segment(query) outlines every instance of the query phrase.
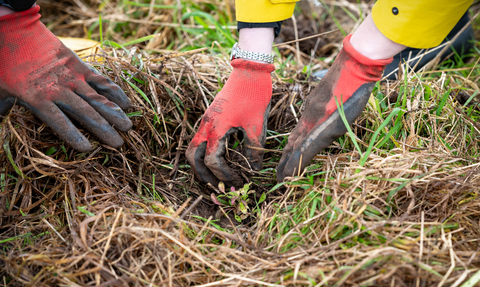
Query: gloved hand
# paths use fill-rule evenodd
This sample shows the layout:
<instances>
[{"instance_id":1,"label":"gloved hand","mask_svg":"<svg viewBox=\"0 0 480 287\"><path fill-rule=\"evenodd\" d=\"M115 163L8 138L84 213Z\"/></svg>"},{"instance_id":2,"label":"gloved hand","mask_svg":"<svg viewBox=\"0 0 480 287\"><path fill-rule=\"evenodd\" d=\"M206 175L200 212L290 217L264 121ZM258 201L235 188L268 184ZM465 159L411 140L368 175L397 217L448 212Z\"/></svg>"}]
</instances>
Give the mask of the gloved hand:
<instances>
[{"instance_id":1,"label":"gloved hand","mask_svg":"<svg viewBox=\"0 0 480 287\"><path fill-rule=\"evenodd\" d=\"M349 124L359 117L366 105L375 83L380 80L386 65L390 63L393 59L377 60L372 60L357 52L350 43L351 34L343 40L343 47L329 71L307 98L306 108L299 122L290 135L277 170L277 181L283 181L285 177L300 174L303 170L320 151L327 147L335 140L344 134L347 130L337 110L336 98L338 103L343 102L344 111Z\"/></svg>"},{"instance_id":2,"label":"gloved hand","mask_svg":"<svg viewBox=\"0 0 480 287\"><path fill-rule=\"evenodd\" d=\"M272 89L271 73L274 69L274 65L259 63L235 58L231 63L234 69L222 90L216 97L203 116L198 132L192 140L186 152L187 159L192 167L197 178L203 182L217 185L220 180L227 185L240 187L242 183L242 178L228 166L224 157L226 152L226 141L231 134L238 131L242 131L247 145L245 155L254 169L261 169L264 151L267 117L269 112Z\"/></svg>"},{"instance_id":3,"label":"gloved hand","mask_svg":"<svg viewBox=\"0 0 480 287\"><path fill-rule=\"evenodd\" d=\"M16 103L30 110L59 136L74 148L82 152L87 152L92 147L90 143L77 129L67 117L73 118L98 137L102 142L116 148L123 144L123 140L111 125L122 131L127 131L132 127L132 123L122 110L130 107L129 100L120 88L111 81L89 67L70 50L61 43L39 20L40 16L38 13L40 8L37 6L28 10L0 17L0 115L5 115L12 106Z\"/></svg>"}]
</instances>

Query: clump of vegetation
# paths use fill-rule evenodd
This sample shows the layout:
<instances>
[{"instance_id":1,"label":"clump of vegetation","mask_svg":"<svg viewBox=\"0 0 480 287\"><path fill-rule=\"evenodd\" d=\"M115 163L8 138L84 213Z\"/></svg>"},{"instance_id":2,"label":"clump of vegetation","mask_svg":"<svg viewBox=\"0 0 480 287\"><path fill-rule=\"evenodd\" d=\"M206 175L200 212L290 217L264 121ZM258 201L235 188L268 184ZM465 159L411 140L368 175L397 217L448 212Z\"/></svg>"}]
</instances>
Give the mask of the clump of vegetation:
<instances>
[{"instance_id":1,"label":"clump of vegetation","mask_svg":"<svg viewBox=\"0 0 480 287\"><path fill-rule=\"evenodd\" d=\"M350 127L349 132L316 157L304 173L277 185L274 173L289 134L303 110L304 99L316 83L309 80L311 71L331 65L343 36L335 31L321 39L329 42L322 52L322 58L312 58L292 44L278 46L272 106L268 120L267 143L263 170L255 171L243 166L236 169L248 182L245 186L227 190L222 184L213 195L211 189L196 182L183 154L204 113L230 74L228 49L235 34L233 5L227 1L72 1L39 1L46 24L58 35L87 37L104 42L103 48L84 60L121 86L132 101L133 108L127 112L135 127L122 135L126 144L117 151L90 138L95 147L90 153L77 153L65 144L28 111L16 106L0 124L0 281L7 286L88 286L193 286L197 285L332 286L474 286L480 282L479 205L480 111L479 107L480 57L478 40L469 60L449 61L418 73L407 70L398 81L377 84L362 116ZM297 8L297 23L304 21L312 27L327 27L350 32L372 7L365 3L331 3L319 6L303 1L306 6ZM237 225L223 225L215 221L217 211L237 218ZM477 41L480 37L477 0L471 10Z\"/></svg>"},{"instance_id":2,"label":"clump of vegetation","mask_svg":"<svg viewBox=\"0 0 480 287\"><path fill-rule=\"evenodd\" d=\"M222 207L227 214L229 211L233 211L235 219L240 223L245 219L249 217L251 213L249 205L252 200L249 197L250 194L255 194L255 190L250 190L250 183L245 184L243 187L237 190L232 186L229 192L225 192L225 186L223 182L220 182L218 186L218 190L222 193L218 196L211 192L211 198L214 203ZM263 192L260 198L257 203L258 205L265 201L267 195ZM261 211L257 208L251 212L258 212Z\"/></svg>"}]
</instances>

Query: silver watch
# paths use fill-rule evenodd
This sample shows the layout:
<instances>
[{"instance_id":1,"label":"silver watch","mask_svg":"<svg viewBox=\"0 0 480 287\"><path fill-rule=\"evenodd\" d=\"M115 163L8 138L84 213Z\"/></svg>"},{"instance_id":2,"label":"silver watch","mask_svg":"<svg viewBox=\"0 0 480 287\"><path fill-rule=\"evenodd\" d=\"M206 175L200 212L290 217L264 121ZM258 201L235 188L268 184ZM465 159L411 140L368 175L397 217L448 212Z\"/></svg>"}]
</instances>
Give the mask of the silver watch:
<instances>
[{"instance_id":1,"label":"silver watch","mask_svg":"<svg viewBox=\"0 0 480 287\"><path fill-rule=\"evenodd\" d=\"M268 63L273 64L275 56L271 54L269 54L254 52L241 50L238 45L238 43L235 43L232 49L231 53L230 60L232 60L236 58L239 58L251 60L256 60L263 61Z\"/></svg>"}]
</instances>

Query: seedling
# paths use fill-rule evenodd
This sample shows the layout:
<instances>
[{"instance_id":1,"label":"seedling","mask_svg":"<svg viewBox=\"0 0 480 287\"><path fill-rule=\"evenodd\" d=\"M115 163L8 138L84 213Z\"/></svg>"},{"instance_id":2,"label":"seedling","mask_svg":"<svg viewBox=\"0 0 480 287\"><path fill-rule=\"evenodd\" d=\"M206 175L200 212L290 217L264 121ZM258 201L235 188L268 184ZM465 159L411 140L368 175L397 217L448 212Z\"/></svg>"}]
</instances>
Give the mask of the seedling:
<instances>
[{"instance_id":1,"label":"seedling","mask_svg":"<svg viewBox=\"0 0 480 287\"><path fill-rule=\"evenodd\" d=\"M224 193L217 196L213 193L211 195L212 201L216 204L223 207L226 212L234 211L235 215L235 219L239 222L249 217L249 208L248 204L250 201L249 194L256 192L254 190L250 190L250 183L245 184L242 188L236 190L235 187L231 187L229 192L225 192L225 186L223 182L220 182L218 186L219 191Z\"/></svg>"}]
</instances>

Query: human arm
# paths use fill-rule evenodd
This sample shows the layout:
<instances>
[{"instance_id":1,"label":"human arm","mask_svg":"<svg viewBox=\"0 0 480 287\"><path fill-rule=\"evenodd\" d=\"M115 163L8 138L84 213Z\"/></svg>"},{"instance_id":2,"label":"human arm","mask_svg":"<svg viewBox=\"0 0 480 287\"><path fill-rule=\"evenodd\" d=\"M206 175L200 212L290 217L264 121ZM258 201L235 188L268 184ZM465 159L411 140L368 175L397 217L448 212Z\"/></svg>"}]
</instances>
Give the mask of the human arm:
<instances>
[{"instance_id":1,"label":"human arm","mask_svg":"<svg viewBox=\"0 0 480 287\"><path fill-rule=\"evenodd\" d=\"M130 129L132 124L122 110L130 107L130 102L121 89L111 81L89 67L55 37L40 21L39 6L24 11L12 13L0 17L0 115L5 115L14 104L18 104L27 108L50 127L60 137L77 150L84 152L91 149L91 145L87 138L74 126L70 119L74 119L108 145L117 148L123 144L123 140L112 126L121 131L126 131ZM5 7L1 7L4 13Z\"/></svg>"}]
</instances>

